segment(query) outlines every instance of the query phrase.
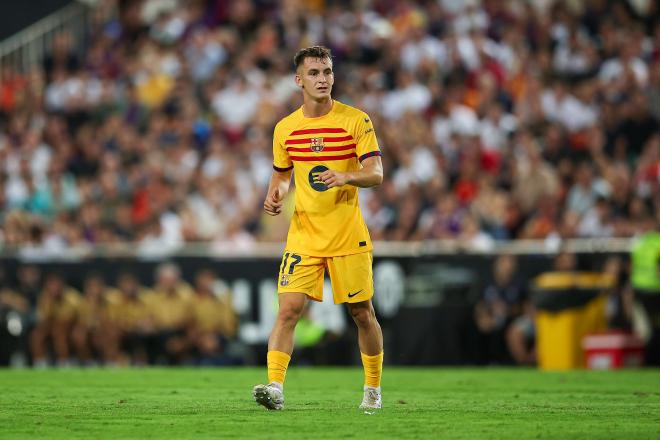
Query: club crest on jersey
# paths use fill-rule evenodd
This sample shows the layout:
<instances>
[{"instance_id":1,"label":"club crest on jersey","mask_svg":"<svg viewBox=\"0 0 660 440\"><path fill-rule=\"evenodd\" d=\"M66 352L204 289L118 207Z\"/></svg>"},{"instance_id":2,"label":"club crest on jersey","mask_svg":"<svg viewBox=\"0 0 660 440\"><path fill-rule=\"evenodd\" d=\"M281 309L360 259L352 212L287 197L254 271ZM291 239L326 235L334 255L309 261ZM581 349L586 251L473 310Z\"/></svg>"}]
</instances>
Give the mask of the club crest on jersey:
<instances>
[{"instance_id":1,"label":"club crest on jersey","mask_svg":"<svg viewBox=\"0 0 660 440\"><path fill-rule=\"evenodd\" d=\"M321 152L324 148L324 140L321 136L320 138L311 138L311 143L310 147L313 152Z\"/></svg>"},{"instance_id":2,"label":"club crest on jersey","mask_svg":"<svg viewBox=\"0 0 660 440\"><path fill-rule=\"evenodd\" d=\"M283 286L283 287L288 285L289 283L289 279L288 275L282 273L280 281L280 285Z\"/></svg>"}]
</instances>

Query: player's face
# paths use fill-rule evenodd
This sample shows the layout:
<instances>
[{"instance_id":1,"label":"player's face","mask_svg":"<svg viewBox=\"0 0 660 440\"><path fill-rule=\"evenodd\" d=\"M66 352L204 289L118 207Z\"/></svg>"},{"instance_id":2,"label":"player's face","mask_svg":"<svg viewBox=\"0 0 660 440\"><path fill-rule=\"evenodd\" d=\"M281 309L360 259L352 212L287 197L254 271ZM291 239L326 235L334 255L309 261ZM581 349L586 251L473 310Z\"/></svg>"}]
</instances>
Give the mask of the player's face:
<instances>
[{"instance_id":1,"label":"player's face","mask_svg":"<svg viewBox=\"0 0 660 440\"><path fill-rule=\"evenodd\" d=\"M334 76L332 62L329 58L317 58L307 57L299 67L296 76L296 83L301 87L304 94L315 100L323 100L329 98L331 94L332 87L334 83Z\"/></svg>"}]
</instances>

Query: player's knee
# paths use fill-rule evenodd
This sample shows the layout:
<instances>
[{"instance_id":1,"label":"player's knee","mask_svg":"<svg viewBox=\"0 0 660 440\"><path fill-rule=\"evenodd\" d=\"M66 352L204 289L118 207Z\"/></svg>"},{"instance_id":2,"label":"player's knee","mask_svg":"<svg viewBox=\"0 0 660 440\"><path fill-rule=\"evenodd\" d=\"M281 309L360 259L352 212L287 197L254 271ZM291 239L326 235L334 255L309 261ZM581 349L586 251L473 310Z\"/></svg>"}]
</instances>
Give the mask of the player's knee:
<instances>
[{"instance_id":1,"label":"player's knee","mask_svg":"<svg viewBox=\"0 0 660 440\"><path fill-rule=\"evenodd\" d=\"M350 308L350 313L355 323L360 327L367 327L371 325L375 320L375 313L372 307L359 307L355 306Z\"/></svg>"},{"instance_id":2,"label":"player's knee","mask_svg":"<svg viewBox=\"0 0 660 440\"><path fill-rule=\"evenodd\" d=\"M301 316L305 305L301 306L292 304L292 305L281 306L278 315L279 320L285 324L290 325L295 325Z\"/></svg>"}]
</instances>

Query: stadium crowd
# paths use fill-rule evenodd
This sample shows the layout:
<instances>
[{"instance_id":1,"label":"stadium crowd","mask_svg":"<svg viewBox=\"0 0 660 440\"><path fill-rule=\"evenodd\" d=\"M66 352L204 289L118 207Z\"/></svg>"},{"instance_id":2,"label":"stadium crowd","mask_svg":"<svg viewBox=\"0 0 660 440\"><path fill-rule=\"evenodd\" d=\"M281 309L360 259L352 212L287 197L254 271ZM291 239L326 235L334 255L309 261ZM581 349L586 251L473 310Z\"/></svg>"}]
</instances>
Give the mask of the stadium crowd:
<instances>
[{"instance_id":1,"label":"stadium crowd","mask_svg":"<svg viewBox=\"0 0 660 440\"><path fill-rule=\"evenodd\" d=\"M657 1L583 1L422 1L118 0L99 2L83 42L64 32L53 40L52 53L26 73L3 67L0 93L0 247L48 256L76 246L134 242L139 252L167 252L186 242L209 242L214 249L247 249L257 241L280 241L285 236L287 220L266 218L261 207L271 169L271 136L275 122L301 104L292 76L291 57L302 45L325 44L333 50L336 71L335 98L366 110L372 117L383 153L386 180L381 188L362 192L363 211L374 240L455 239L475 249L488 249L496 239L630 236L660 227L660 33Z\"/></svg>"}]
</instances>

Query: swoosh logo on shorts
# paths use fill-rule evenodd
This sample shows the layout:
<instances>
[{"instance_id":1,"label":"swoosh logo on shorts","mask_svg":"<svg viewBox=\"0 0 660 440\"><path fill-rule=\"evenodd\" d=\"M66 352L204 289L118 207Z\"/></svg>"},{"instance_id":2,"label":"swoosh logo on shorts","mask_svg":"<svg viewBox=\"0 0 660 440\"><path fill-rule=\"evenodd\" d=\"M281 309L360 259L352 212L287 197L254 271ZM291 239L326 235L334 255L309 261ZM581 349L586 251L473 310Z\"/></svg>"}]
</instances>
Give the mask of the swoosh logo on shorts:
<instances>
[{"instance_id":1,"label":"swoosh logo on shorts","mask_svg":"<svg viewBox=\"0 0 660 440\"><path fill-rule=\"evenodd\" d=\"M359 291L352 293L348 293L348 297L351 298L355 296L361 292L362 292L363 289L360 289Z\"/></svg>"}]
</instances>

